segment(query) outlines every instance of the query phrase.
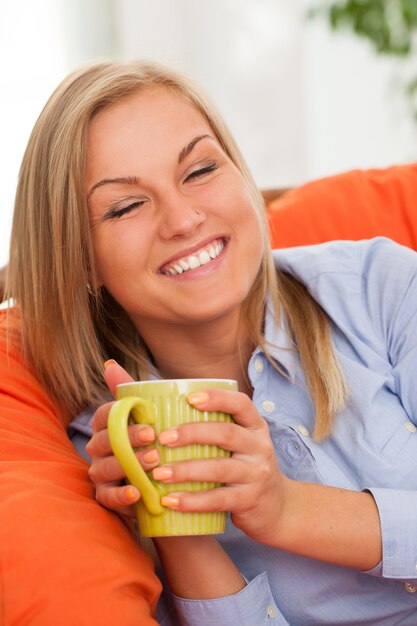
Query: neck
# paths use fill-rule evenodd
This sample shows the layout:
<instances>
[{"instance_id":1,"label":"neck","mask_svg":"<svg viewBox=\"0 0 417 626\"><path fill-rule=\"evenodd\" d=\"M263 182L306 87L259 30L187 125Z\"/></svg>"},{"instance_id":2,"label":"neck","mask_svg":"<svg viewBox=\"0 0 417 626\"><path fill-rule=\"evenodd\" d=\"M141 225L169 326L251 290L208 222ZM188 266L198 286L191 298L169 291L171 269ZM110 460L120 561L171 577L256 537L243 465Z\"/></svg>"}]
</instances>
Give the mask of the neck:
<instances>
[{"instance_id":1,"label":"neck","mask_svg":"<svg viewBox=\"0 0 417 626\"><path fill-rule=\"evenodd\" d=\"M153 357L158 370L164 378L224 378L238 380L239 390L250 395L252 391L247 375L247 367L250 356L254 348L248 334L241 326L238 320L214 320L212 321L185 327L163 325L153 328L140 329L140 333L147 345Z\"/></svg>"}]
</instances>

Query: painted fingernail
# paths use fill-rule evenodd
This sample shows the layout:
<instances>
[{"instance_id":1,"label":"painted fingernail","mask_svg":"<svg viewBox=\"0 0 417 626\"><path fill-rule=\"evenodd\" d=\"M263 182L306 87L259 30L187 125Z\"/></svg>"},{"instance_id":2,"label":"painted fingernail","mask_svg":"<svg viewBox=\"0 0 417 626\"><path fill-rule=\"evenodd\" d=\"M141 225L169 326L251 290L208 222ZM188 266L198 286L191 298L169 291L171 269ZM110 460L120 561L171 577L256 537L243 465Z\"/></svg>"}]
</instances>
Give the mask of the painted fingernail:
<instances>
[{"instance_id":1,"label":"painted fingernail","mask_svg":"<svg viewBox=\"0 0 417 626\"><path fill-rule=\"evenodd\" d=\"M153 463L159 460L159 454L157 450L155 449L151 449L143 454L143 460L147 463Z\"/></svg>"},{"instance_id":2,"label":"painted fingernail","mask_svg":"<svg viewBox=\"0 0 417 626\"><path fill-rule=\"evenodd\" d=\"M177 430L175 429L171 429L161 433L159 436L159 440L161 444L166 445L172 444L176 442L178 440L179 434Z\"/></svg>"},{"instance_id":3,"label":"painted fingernail","mask_svg":"<svg viewBox=\"0 0 417 626\"><path fill-rule=\"evenodd\" d=\"M163 496L161 499L161 504L169 508L174 508L172 509L178 508L179 504L179 497L171 495L166 495L168 496Z\"/></svg>"},{"instance_id":4,"label":"painted fingernail","mask_svg":"<svg viewBox=\"0 0 417 626\"><path fill-rule=\"evenodd\" d=\"M117 363L114 359L110 359L106 361L105 361L104 365L104 369L111 365L117 365Z\"/></svg>"},{"instance_id":5,"label":"painted fingernail","mask_svg":"<svg viewBox=\"0 0 417 626\"><path fill-rule=\"evenodd\" d=\"M148 428L143 428L139 429L137 434L139 442L149 443L150 442L154 441L155 437L154 429L146 427Z\"/></svg>"},{"instance_id":6,"label":"painted fingernail","mask_svg":"<svg viewBox=\"0 0 417 626\"><path fill-rule=\"evenodd\" d=\"M188 402L193 405L201 405L208 401L209 397L208 393L202 392L194 392L190 394L187 397Z\"/></svg>"},{"instance_id":7,"label":"painted fingernail","mask_svg":"<svg viewBox=\"0 0 417 626\"><path fill-rule=\"evenodd\" d=\"M173 470L172 468L167 466L162 466L164 467L159 467L155 468L152 472L153 478L156 480L165 480L171 478L173 474Z\"/></svg>"},{"instance_id":8,"label":"painted fingernail","mask_svg":"<svg viewBox=\"0 0 417 626\"><path fill-rule=\"evenodd\" d=\"M137 500L139 495L140 495L137 489L131 486L129 486L125 488L125 492L124 494L129 501L133 502Z\"/></svg>"}]
</instances>

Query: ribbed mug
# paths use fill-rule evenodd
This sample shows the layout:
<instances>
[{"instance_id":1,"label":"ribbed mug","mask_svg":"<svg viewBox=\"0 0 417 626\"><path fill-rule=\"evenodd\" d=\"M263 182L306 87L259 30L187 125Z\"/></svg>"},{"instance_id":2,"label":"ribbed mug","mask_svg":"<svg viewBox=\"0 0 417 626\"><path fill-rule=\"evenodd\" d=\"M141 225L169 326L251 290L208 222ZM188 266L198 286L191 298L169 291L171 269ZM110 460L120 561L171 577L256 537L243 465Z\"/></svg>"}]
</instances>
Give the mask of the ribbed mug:
<instances>
[{"instance_id":1,"label":"ribbed mug","mask_svg":"<svg viewBox=\"0 0 417 626\"><path fill-rule=\"evenodd\" d=\"M222 379L176 379L165 380L139 381L118 385L116 391L116 400L110 412L108 426L111 446L123 469L129 482L140 490L141 498L135 506L140 534L145 537L214 534L225 532L226 512L185 512L175 511L161 505L161 497L175 491L191 492L212 489L221 485L220 483L204 482L192 482L165 484L153 479L151 473L143 470L130 443L128 433L128 425L133 422L151 425L155 429L156 439L148 448L155 448L160 452L160 465L195 459L206 459L230 456L229 452L217 446L196 444L172 448L160 444L158 438L161 432L177 425L196 422L232 422L230 414L214 411L199 411L189 404L186 399L189 393L214 388L232 390L237 390L237 381Z\"/></svg>"}]
</instances>

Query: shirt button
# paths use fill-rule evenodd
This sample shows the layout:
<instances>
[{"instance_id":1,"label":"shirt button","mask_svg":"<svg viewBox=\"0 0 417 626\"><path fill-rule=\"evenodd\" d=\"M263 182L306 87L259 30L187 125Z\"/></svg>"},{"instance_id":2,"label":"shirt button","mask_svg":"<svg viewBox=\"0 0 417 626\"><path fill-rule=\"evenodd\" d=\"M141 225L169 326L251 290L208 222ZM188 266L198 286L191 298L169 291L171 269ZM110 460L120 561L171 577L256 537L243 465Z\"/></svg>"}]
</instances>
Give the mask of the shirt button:
<instances>
[{"instance_id":1,"label":"shirt button","mask_svg":"<svg viewBox=\"0 0 417 626\"><path fill-rule=\"evenodd\" d=\"M308 429L303 425L299 425L297 428L300 434L306 437L310 436L308 435L310 434Z\"/></svg>"},{"instance_id":2,"label":"shirt button","mask_svg":"<svg viewBox=\"0 0 417 626\"><path fill-rule=\"evenodd\" d=\"M409 422L405 422L404 427L408 432L412 433L416 432L417 428L416 427L413 423L408 421Z\"/></svg>"},{"instance_id":3,"label":"shirt button","mask_svg":"<svg viewBox=\"0 0 417 626\"><path fill-rule=\"evenodd\" d=\"M277 616L277 612L273 605L268 605L266 610L266 614L267 618L268 619L272 618L273 619Z\"/></svg>"},{"instance_id":4,"label":"shirt button","mask_svg":"<svg viewBox=\"0 0 417 626\"><path fill-rule=\"evenodd\" d=\"M262 406L265 412L270 413L272 413L275 409L275 404L274 402L269 400L265 400L262 404Z\"/></svg>"},{"instance_id":5,"label":"shirt button","mask_svg":"<svg viewBox=\"0 0 417 626\"><path fill-rule=\"evenodd\" d=\"M405 590L409 593L415 593L417 590L417 586L410 583L405 583L404 588L405 586Z\"/></svg>"},{"instance_id":6,"label":"shirt button","mask_svg":"<svg viewBox=\"0 0 417 626\"><path fill-rule=\"evenodd\" d=\"M264 366L263 362L261 358L257 358L255 361L254 366L255 371L258 373L262 373L264 368Z\"/></svg>"}]
</instances>

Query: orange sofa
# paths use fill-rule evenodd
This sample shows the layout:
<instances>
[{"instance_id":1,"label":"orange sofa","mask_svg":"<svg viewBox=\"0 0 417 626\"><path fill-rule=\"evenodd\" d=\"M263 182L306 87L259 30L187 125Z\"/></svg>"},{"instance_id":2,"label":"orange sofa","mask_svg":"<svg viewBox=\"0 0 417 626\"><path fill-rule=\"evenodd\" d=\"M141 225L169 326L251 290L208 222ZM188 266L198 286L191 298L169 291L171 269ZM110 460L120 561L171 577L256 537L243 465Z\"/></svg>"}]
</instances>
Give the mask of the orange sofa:
<instances>
[{"instance_id":1,"label":"orange sofa","mask_svg":"<svg viewBox=\"0 0 417 626\"><path fill-rule=\"evenodd\" d=\"M386 236L405 246L417 249L417 163L383 169L357 170L313 181L289 191L282 196L271 200L267 207L270 227L272 246L277 248L319 243L335 239L348 239L357 240L371 238L377 236Z\"/></svg>"}]
</instances>

